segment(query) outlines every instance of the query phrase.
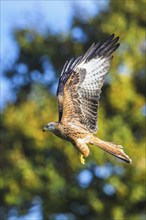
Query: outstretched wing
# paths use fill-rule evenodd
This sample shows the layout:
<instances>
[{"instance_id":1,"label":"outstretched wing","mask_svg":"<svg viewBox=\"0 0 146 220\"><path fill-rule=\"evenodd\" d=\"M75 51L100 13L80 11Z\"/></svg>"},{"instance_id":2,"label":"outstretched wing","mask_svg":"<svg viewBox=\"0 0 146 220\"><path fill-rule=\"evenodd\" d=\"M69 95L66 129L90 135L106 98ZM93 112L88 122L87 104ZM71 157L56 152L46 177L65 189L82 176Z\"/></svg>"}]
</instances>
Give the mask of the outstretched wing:
<instances>
[{"instance_id":1,"label":"outstretched wing","mask_svg":"<svg viewBox=\"0 0 146 220\"><path fill-rule=\"evenodd\" d=\"M58 99L58 103L59 117L59 121L61 121L63 111L63 107L64 91L64 86L67 81L69 78L75 65L76 65L81 58L82 57L78 57L76 60L76 58L72 58L70 61L66 61L62 70L59 81L58 86L57 93Z\"/></svg>"},{"instance_id":2,"label":"outstretched wing","mask_svg":"<svg viewBox=\"0 0 146 220\"><path fill-rule=\"evenodd\" d=\"M104 82L105 76L109 69L112 57L113 52L119 47L118 41L119 37L114 39L114 35L112 35L101 45L100 43L94 44L89 48L85 55L69 62L63 70L67 70L62 73L62 78L59 85L58 90L58 96L61 102L59 100L59 104L61 107L61 115L60 119L62 123L67 122L78 124L82 126L91 132L96 132L97 128L97 116L98 104L102 87ZM63 83L61 86L61 81ZM62 101L60 98L62 96Z\"/></svg>"}]
</instances>

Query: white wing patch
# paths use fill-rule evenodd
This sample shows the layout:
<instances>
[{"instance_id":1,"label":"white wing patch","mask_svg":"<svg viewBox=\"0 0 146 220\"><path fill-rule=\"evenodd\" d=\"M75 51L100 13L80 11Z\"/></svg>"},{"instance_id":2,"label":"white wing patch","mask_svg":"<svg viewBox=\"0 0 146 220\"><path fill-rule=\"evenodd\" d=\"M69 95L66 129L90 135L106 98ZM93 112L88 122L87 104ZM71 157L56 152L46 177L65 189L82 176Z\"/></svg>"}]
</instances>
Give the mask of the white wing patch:
<instances>
[{"instance_id":1,"label":"white wing patch","mask_svg":"<svg viewBox=\"0 0 146 220\"><path fill-rule=\"evenodd\" d=\"M80 71L82 69L86 70L86 75L84 80L80 86L82 88L91 89L89 90L94 90L101 89L101 88L103 84L103 79L106 74L108 71L110 66L109 57L96 57L94 58L88 62L85 63L85 62L80 63L76 68L76 71Z\"/></svg>"},{"instance_id":2,"label":"white wing patch","mask_svg":"<svg viewBox=\"0 0 146 220\"><path fill-rule=\"evenodd\" d=\"M107 57L99 56L98 55L93 58L87 62L83 61L74 69L79 73L80 76L85 75L85 77L83 77L83 80L79 85L78 89L79 101L78 100L82 113L82 122L85 123L88 128L91 132L95 132L97 129L97 120L98 114L97 116L98 104L102 87L104 82L105 76L109 70L111 57Z\"/></svg>"}]
</instances>

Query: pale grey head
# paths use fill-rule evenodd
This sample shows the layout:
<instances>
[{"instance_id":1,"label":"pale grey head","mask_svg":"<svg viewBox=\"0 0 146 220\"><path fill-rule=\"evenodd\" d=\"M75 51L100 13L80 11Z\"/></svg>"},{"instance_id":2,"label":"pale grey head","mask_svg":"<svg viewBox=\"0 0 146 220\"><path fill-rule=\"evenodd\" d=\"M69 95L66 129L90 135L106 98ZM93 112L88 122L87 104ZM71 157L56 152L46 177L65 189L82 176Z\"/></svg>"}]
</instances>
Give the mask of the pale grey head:
<instances>
[{"instance_id":1,"label":"pale grey head","mask_svg":"<svg viewBox=\"0 0 146 220\"><path fill-rule=\"evenodd\" d=\"M56 127L55 125L57 124L55 122L51 122L49 123L43 127L43 132L46 131L51 131L51 132L55 131Z\"/></svg>"}]
</instances>

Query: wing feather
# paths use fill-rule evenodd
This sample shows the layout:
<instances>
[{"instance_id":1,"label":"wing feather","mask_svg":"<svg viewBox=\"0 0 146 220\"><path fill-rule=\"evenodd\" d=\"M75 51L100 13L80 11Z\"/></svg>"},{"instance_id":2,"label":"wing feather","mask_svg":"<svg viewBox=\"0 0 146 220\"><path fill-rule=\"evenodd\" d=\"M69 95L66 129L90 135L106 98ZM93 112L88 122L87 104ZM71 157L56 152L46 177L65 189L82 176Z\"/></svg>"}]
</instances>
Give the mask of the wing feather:
<instances>
[{"instance_id":1,"label":"wing feather","mask_svg":"<svg viewBox=\"0 0 146 220\"><path fill-rule=\"evenodd\" d=\"M62 70L60 77L58 86L57 91L58 101L58 105L59 117L58 121L61 121L63 111L63 107L64 91L64 86L67 81L69 78L71 74L73 69L78 62L81 58L81 57L76 58L78 59L73 58L69 61L66 61Z\"/></svg>"},{"instance_id":2,"label":"wing feather","mask_svg":"<svg viewBox=\"0 0 146 220\"><path fill-rule=\"evenodd\" d=\"M80 57L76 59L72 59L68 62L65 63L59 82L58 91L57 91L59 102L59 108L61 105L60 115L59 119L62 123L69 122L78 124L93 133L97 131L97 121L98 115L97 113L99 104L99 100L102 87L107 73L110 67L113 52L119 47L119 43L117 43L120 37L114 38L114 35L111 35L103 44L97 43L92 44L91 46L85 54L85 55Z\"/></svg>"}]
</instances>

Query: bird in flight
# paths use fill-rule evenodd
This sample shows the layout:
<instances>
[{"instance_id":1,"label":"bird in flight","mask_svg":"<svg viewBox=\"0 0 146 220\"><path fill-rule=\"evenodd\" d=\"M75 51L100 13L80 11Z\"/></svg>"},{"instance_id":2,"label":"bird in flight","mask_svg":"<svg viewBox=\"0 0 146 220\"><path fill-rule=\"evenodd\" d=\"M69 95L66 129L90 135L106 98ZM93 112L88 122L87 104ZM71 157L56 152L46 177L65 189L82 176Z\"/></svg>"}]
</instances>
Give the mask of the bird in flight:
<instances>
[{"instance_id":1,"label":"bird in flight","mask_svg":"<svg viewBox=\"0 0 146 220\"><path fill-rule=\"evenodd\" d=\"M88 157L90 155L90 151L87 144L95 145L107 152L120 159L126 162L130 163L132 162L128 155L125 154L122 146L114 143L104 141L98 138L93 135L97 132L98 126L97 120L98 118L98 114L99 100L101 92L105 77L109 70L114 51L119 47L119 42L118 44L119 37L115 38L113 33L102 45L100 42L91 44L91 46L84 55L77 58L73 58L65 63L62 71L60 77L57 91L59 116L58 122L51 122L44 126L43 131L50 131L57 136L72 143L75 148L80 152L80 159L83 164L85 163L84 157Z\"/></svg>"}]
</instances>

